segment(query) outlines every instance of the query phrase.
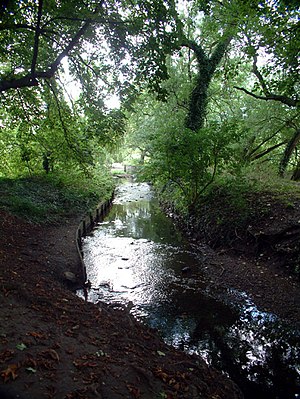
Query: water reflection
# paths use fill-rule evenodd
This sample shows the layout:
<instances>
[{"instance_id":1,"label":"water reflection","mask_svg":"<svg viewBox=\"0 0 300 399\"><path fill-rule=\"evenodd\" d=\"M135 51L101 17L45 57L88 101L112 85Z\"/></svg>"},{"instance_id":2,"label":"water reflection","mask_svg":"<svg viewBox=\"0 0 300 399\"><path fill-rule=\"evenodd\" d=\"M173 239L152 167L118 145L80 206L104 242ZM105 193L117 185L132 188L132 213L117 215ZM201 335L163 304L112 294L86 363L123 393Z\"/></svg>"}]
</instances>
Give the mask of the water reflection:
<instances>
[{"instance_id":1,"label":"water reflection","mask_svg":"<svg viewBox=\"0 0 300 399\"><path fill-rule=\"evenodd\" d=\"M175 346L200 355L209 363L226 372L239 384L247 398L294 398L298 388L299 378L299 334L286 328L271 314L260 312L244 293L234 292L235 297L239 295L242 306L227 305L214 299L214 295L208 295L204 278L201 271L204 266L181 236L172 223L160 210L147 184L128 183L119 187L111 212L105 220L84 243L84 255L88 277L93 287L89 294L89 300L96 302L100 300L115 306L128 306L134 315L160 331L167 342ZM187 275L181 273L185 268L189 269ZM232 297L232 292L228 292L228 297Z\"/></svg>"}]
</instances>

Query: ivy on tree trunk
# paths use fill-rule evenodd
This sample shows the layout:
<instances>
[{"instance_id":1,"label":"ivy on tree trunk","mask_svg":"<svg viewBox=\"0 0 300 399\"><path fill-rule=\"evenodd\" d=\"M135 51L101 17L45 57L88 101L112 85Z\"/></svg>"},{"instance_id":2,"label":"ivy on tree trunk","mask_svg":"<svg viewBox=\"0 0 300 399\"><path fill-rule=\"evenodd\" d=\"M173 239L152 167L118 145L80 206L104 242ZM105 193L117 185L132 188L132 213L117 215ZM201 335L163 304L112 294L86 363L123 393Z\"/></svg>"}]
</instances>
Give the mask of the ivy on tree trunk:
<instances>
[{"instance_id":1,"label":"ivy on tree trunk","mask_svg":"<svg viewBox=\"0 0 300 399\"><path fill-rule=\"evenodd\" d=\"M182 45L189 48L194 51L197 60L198 72L196 79L195 86L190 95L188 115L186 121L186 126L192 130L197 131L203 127L206 112L209 86L214 74L226 51L232 38L233 37L225 35L216 47L211 57L208 57L201 46L194 41L190 40L185 40Z\"/></svg>"}]
</instances>

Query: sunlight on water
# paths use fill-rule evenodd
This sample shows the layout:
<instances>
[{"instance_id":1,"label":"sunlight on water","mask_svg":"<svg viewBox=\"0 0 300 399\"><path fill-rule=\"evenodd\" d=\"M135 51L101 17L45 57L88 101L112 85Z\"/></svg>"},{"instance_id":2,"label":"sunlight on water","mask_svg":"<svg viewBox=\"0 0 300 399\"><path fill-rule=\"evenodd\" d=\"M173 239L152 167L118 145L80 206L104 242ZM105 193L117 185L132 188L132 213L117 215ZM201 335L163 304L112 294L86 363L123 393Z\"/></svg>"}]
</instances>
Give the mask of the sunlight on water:
<instances>
[{"instance_id":1,"label":"sunlight on water","mask_svg":"<svg viewBox=\"0 0 300 399\"><path fill-rule=\"evenodd\" d=\"M274 315L260 311L245 293L229 290L228 295L239 297L239 306L225 304L208 295L201 270L204 266L181 236L172 223L160 210L147 184L127 183L118 187L111 212L92 234L84 240L84 260L87 267L87 275L92 284L88 299L94 302L103 301L116 307L128 307L133 315L160 331L166 342L189 352L198 354L208 363L220 368L238 380L242 378L272 387L280 377L295 378L299 370L299 337L297 333L287 330ZM189 270L189 276L185 276L182 271L187 266ZM282 390L288 389L283 386Z\"/></svg>"}]
</instances>

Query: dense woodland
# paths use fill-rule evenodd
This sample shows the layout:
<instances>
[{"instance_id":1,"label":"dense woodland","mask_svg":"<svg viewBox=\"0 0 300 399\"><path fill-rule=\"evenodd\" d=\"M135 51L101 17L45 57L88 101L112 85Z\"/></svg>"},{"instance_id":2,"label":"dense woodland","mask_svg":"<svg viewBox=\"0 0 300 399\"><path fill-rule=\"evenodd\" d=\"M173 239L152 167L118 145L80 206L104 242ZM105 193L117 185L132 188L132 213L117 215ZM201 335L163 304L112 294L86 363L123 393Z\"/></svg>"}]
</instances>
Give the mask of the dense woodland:
<instances>
[{"instance_id":1,"label":"dense woodland","mask_svg":"<svg viewBox=\"0 0 300 399\"><path fill-rule=\"evenodd\" d=\"M300 337L272 325L278 317L299 327L300 227L300 0L2 0L0 4L0 210L1 219L0 324L3 328L0 337L0 397L108 398L242 398L241 388L246 398L287 398L299 396L298 350ZM137 179L151 183L163 209L179 227L199 258L199 269L193 275L188 264L170 284L194 290L208 297L215 295L228 306L229 293L238 303L248 300L269 316L256 315L259 330L272 326L270 340L259 341L255 330L240 330L244 345L225 343L227 322L218 310L211 320L221 317L220 325L214 322L212 348L217 354L217 365L223 374L206 366L198 356L190 356L163 343L157 335L130 316L131 302L121 310L105 305L100 296L96 307L65 289L82 287L87 300L89 290L100 291L85 280L84 265L75 244L75 232L82 217L112 195L116 183L111 172L113 163L134 166ZM209 307L204 302L203 317L196 325L194 337L207 335ZM183 321L187 315L184 302L178 310ZM259 349L252 354L248 336ZM251 361L249 371L239 359ZM227 380L227 374L240 388Z\"/></svg>"},{"instance_id":2,"label":"dense woodland","mask_svg":"<svg viewBox=\"0 0 300 399\"><path fill-rule=\"evenodd\" d=\"M300 26L298 1L288 0L245 0L137 1L115 0L101 1L5 0L1 5L0 40L0 89L1 93L0 178L11 178L44 175L77 181L88 179L96 185L107 184L106 171L114 161L137 164L143 178L155 184L162 196L182 213L193 210L214 185L239 185L241 181L249 187L260 180L267 186L280 179L300 180L299 52L300 46ZM111 97L120 99L117 108L109 107Z\"/></svg>"}]
</instances>

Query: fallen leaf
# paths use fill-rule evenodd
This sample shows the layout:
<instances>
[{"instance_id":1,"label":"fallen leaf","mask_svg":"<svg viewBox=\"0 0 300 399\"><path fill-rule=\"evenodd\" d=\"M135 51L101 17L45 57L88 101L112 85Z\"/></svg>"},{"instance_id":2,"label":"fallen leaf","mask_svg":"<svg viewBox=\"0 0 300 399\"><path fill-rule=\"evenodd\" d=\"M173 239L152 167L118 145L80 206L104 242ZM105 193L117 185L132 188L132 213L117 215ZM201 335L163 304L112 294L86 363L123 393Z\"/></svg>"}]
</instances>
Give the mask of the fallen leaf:
<instances>
[{"instance_id":1,"label":"fallen leaf","mask_svg":"<svg viewBox=\"0 0 300 399\"><path fill-rule=\"evenodd\" d=\"M171 385L175 385L176 384L176 380L174 378L170 378L168 382L170 386Z\"/></svg>"},{"instance_id":2,"label":"fallen leaf","mask_svg":"<svg viewBox=\"0 0 300 399\"><path fill-rule=\"evenodd\" d=\"M35 368L33 369L37 368L37 361L35 359L30 356L28 356L22 363L22 365L27 367L30 368Z\"/></svg>"},{"instance_id":3,"label":"fallen leaf","mask_svg":"<svg viewBox=\"0 0 300 399\"><path fill-rule=\"evenodd\" d=\"M97 367L98 365L98 363L90 361L83 361L79 359L80 360L75 360L73 361L73 365L78 368L85 367Z\"/></svg>"},{"instance_id":4,"label":"fallen leaf","mask_svg":"<svg viewBox=\"0 0 300 399\"><path fill-rule=\"evenodd\" d=\"M6 382L10 380L10 377L13 381L14 380L18 377L17 371L19 367L17 364L11 364L9 365L8 365L7 369L6 369L1 372L1 376L4 380L4 382Z\"/></svg>"},{"instance_id":5,"label":"fallen leaf","mask_svg":"<svg viewBox=\"0 0 300 399\"><path fill-rule=\"evenodd\" d=\"M154 369L154 374L158 377L165 382L169 379L169 377L167 373L163 371L160 367L157 367L155 371Z\"/></svg>"},{"instance_id":6,"label":"fallen leaf","mask_svg":"<svg viewBox=\"0 0 300 399\"><path fill-rule=\"evenodd\" d=\"M46 338L45 334L36 332L32 331L34 332L29 332L25 335L31 336L35 338L44 339Z\"/></svg>"},{"instance_id":7,"label":"fallen leaf","mask_svg":"<svg viewBox=\"0 0 300 399\"><path fill-rule=\"evenodd\" d=\"M21 344L17 344L16 347L18 349L21 351L25 350L26 348L27 350L27 346L23 343L19 343Z\"/></svg>"},{"instance_id":8,"label":"fallen leaf","mask_svg":"<svg viewBox=\"0 0 300 399\"><path fill-rule=\"evenodd\" d=\"M166 356L166 354L165 353L158 350L157 351L158 355L161 356Z\"/></svg>"},{"instance_id":9,"label":"fallen leaf","mask_svg":"<svg viewBox=\"0 0 300 399\"><path fill-rule=\"evenodd\" d=\"M173 388L178 391L180 390L180 385L181 384L177 383L173 385Z\"/></svg>"},{"instance_id":10,"label":"fallen leaf","mask_svg":"<svg viewBox=\"0 0 300 399\"><path fill-rule=\"evenodd\" d=\"M31 367L27 367L29 368L26 368L26 370L32 373L36 373L37 371L37 370Z\"/></svg>"},{"instance_id":11,"label":"fallen leaf","mask_svg":"<svg viewBox=\"0 0 300 399\"><path fill-rule=\"evenodd\" d=\"M12 359L12 356L13 358L15 352L13 351L15 350L13 350L8 349L0 353L0 358L1 362L4 362L10 359Z\"/></svg>"}]
</instances>

